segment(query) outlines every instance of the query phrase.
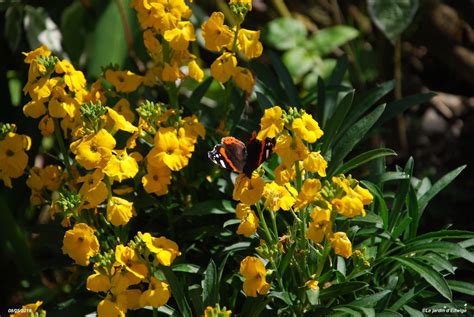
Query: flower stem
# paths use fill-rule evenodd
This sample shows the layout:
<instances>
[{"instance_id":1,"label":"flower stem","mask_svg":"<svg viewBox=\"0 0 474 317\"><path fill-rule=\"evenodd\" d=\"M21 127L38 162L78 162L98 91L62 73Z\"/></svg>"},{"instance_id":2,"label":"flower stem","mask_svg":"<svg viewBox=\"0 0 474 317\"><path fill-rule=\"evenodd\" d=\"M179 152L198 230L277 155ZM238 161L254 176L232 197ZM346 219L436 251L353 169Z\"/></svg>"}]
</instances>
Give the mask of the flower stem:
<instances>
[{"instance_id":1,"label":"flower stem","mask_svg":"<svg viewBox=\"0 0 474 317\"><path fill-rule=\"evenodd\" d=\"M60 150L63 156L63 162L65 165L69 175L69 179L73 177L72 170L69 159L68 153L64 143L63 137L62 136L58 119L53 119L54 123L54 131L55 137L59 145Z\"/></svg>"},{"instance_id":2,"label":"flower stem","mask_svg":"<svg viewBox=\"0 0 474 317\"><path fill-rule=\"evenodd\" d=\"M156 307L153 307L153 317L158 317L158 311Z\"/></svg>"},{"instance_id":3,"label":"flower stem","mask_svg":"<svg viewBox=\"0 0 474 317\"><path fill-rule=\"evenodd\" d=\"M257 202L256 206L258 214L264 230L266 236L269 243L273 241L272 236L268 227L264 216L259 204Z\"/></svg>"}]
</instances>

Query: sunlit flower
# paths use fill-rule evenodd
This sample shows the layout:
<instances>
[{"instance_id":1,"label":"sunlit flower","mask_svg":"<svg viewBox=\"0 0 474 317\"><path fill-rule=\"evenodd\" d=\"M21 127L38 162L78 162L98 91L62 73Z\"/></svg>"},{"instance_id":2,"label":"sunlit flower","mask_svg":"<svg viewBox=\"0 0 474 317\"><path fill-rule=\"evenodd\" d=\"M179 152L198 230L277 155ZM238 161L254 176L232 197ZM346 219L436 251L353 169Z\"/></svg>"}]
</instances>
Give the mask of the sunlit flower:
<instances>
[{"instance_id":1,"label":"sunlit flower","mask_svg":"<svg viewBox=\"0 0 474 317\"><path fill-rule=\"evenodd\" d=\"M10 317L25 317L36 316L36 313L39 312L39 307L44 303L41 301L37 301L36 303L32 303L24 305L21 308L18 312L14 312L16 313L10 315ZM44 317L46 315L45 313ZM38 315L41 316L43 315Z\"/></svg>"},{"instance_id":2,"label":"sunlit flower","mask_svg":"<svg viewBox=\"0 0 474 317\"><path fill-rule=\"evenodd\" d=\"M99 243L96 236L94 234L94 230L85 223L78 223L74 225L73 229L67 231L64 236L62 249L63 253L68 255L78 264L83 266L87 266L91 257L96 255L99 251Z\"/></svg>"},{"instance_id":3,"label":"sunlit flower","mask_svg":"<svg viewBox=\"0 0 474 317\"><path fill-rule=\"evenodd\" d=\"M315 243L321 243L325 236L329 236L332 232L331 223L331 211L328 209L322 208L316 205L311 213L312 223L310 221L307 233L307 237Z\"/></svg>"},{"instance_id":4,"label":"sunlit flower","mask_svg":"<svg viewBox=\"0 0 474 317\"><path fill-rule=\"evenodd\" d=\"M122 98L114 105L113 110L114 110L119 114L123 116L128 122L133 123L135 119L135 115L133 111L132 111L130 107L130 103L127 99L123 98Z\"/></svg>"},{"instance_id":5,"label":"sunlit flower","mask_svg":"<svg viewBox=\"0 0 474 317\"><path fill-rule=\"evenodd\" d=\"M229 52L224 52L221 56L216 59L211 65L211 75L217 80L222 83L226 82L235 74L237 64L237 60L234 54Z\"/></svg>"},{"instance_id":6,"label":"sunlit flower","mask_svg":"<svg viewBox=\"0 0 474 317\"><path fill-rule=\"evenodd\" d=\"M171 171L164 163L158 166L149 165L147 170L147 174L142 177L142 183L144 188L147 193L153 193L159 196L164 195L168 193L168 187L171 183Z\"/></svg>"},{"instance_id":7,"label":"sunlit flower","mask_svg":"<svg viewBox=\"0 0 474 317\"><path fill-rule=\"evenodd\" d=\"M323 134L323 132L320 128L316 120L309 114L303 113L301 117L293 120L292 124L292 128L295 132L297 136L310 143L316 142Z\"/></svg>"},{"instance_id":8,"label":"sunlit flower","mask_svg":"<svg viewBox=\"0 0 474 317\"><path fill-rule=\"evenodd\" d=\"M233 40L233 32L228 26L224 25L224 14L220 12L213 12L210 18L205 22L203 24L201 28L203 37L205 41L205 46L208 50L215 51L220 51L224 47L230 46Z\"/></svg>"},{"instance_id":9,"label":"sunlit flower","mask_svg":"<svg viewBox=\"0 0 474 317\"><path fill-rule=\"evenodd\" d=\"M274 106L274 107L266 109L260 123L260 130L257 135L257 140L263 140L266 138L275 138L278 134L282 132L284 125L283 114L283 110L278 106Z\"/></svg>"},{"instance_id":10,"label":"sunlit flower","mask_svg":"<svg viewBox=\"0 0 474 317\"><path fill-rule=\"evenodd\" d=\"M180 146L180 142L174 128L160 128L158 132L155 136L154 142L154 146L147 156L147 160L148 164L155 167L159 167L162 162L172 170L177 171L181 169L188 164L188 158Z\"/></svg>"},{"instance_id":11,"label":"sunlit flower","mask_svg":"<svg viewBox=\"0 0 474 317\"><path fill-rule=\"evenodd\" d=\"M84 176L79 178L77 182L83 183L79 191L84 204L84 208L95 208L107 198L108 192L106 184L102 181L103 179L103 174L100 170L96 170L92 173L89 173Z\"/></svg>"},{"instance_id":12,"label":"sunlit flower","mask_svg":"<svg viewBox=\"0 0 474 317\"><path fill-rule=\"evenodd\" d=\"M110 278L106 275L103 274L96 271L95 272L95 273L88 276L86 284L86 288L90 291L97 292L107 292L111 287Z\"/></svg>"},{"instance_id":13,"label":"sunlit flower","mask_svg":"<svg viewBox=\"0 0 474 317\"><path fill-rule=\"evenodd\" d=\"M105 79L113 85L118 92L122 92L126 93L135 91L141 84L143 80L142 76L137 75L130 71L115 71L109 68L105 73Z\"/></svg>"},{"instance_id":14,"label":"sunlit flower","mask_svg":"<svg viewBox=\"0 0 474 317\"><path fill-rule=\"evenodd\" d=\"M108 202L107 207L107 220L111 222L115 226L119 226L127 224L132 217L135 213L134 206L133 208L133 203L129 201L119 197L111 197Z\"/></svg>"},{"instance_id":15,"label":"sunlit flower","mask_svg":"<svg viewBox=\"0 0 474 317\"><path fill-rule=\"evenodd\" d=\"M196 115L194 115L190 116L184 117L182 123L184 128L186 132L186 136L191 137L195 139L197 139L198 135L202 139L204 139L206 132L205 128L204 127L199 121Z\"/></svg>"},{"instance_id":16,"label":"sunlit flower","mask_svg":"<svg viewBox=\"0 0 474 317\"><path fill-rule=\"evenodd\" d=\"M138 128L134 126L131 122L126 119L126 117L119 113L115 110L108 107L107 108L107 118L111 123L113 131L120 130L132 133L137 132ZM125 107L125 104L124 106L121 107Z\"/></svg>"},{"instance_id":17,"label":"sunlit flower","mask_svg":"<svg viewBox=\"0 0 474 317\"><path fill-rule=\"evenodd\" d=\"M351 218L361 215L365 217L366 213L364 207L361 200L357 196L353 195L346 195L341 198L333 199L332 203L338 213L346 217Z\"/></svg>"},{"instance_id":18,"label":"sunlit flower","mask_svg":"<svg viewBox=\"0 0 474 317\"><path fill-rule=\"evenodd\" d=\"M241 221L241 222L238 228L237 233L245 236L245 237L249 237L254 234L257 230L259 225L259 219L249 205L246 205L242 203L239 203L236 208L236 215Z\"/></svg>"},{"instance_id":19,"label":"sunlit flower","mask_svg":"<svg viewBox=\"0 0 474 317\"><path fill-rule=\"evenodd\" d=\"M174 259L181 254L178 246L175 242L164 237L159 237L157 238L152 236L148 233L143 234L139 231L138 237L145 242L146 245L149 250L156 255L156 261L160 264L166 266L170 266Z\"/></svg>"},{"instance_id":20,"label":"sunlit flower","mask_svg":"<svg viewBox=\"0 0 474 317\"><path fill-rule=\"evenodd\" d=\"M190 77L199 82L200 82L203 80L204 76L204 72L194 59L192 61L188 63L188 73L189 77Z\"/></svg>"},{"instance_id":21,"label":"sunlit flower","mask_svg":"<svg viewBox=\"0 0 474 317\"><path fill-rule=\"evenodd\" d=\"M174 29L168 30L164 33L164 39L170 43L170 47L176 50L187 50L190 41L195 41L196 39L194 28L192 23L188 21L180 21Z\"/></svg>"},{"instance_id":22,"label":"sunlit flower","mask_svg":"<svg viewBox=\"0 0 474 317\"><path fill-rule=\"evenodd\" d=\"M11 178L17 178L23 175L25 169L28 163L28 157L25 151L29 151L31 144L31 139L25 135L21 135L11 132L5 136L3 140L0 140L0 178L7 187L12 188Z\"/></svg>"},{"instance_id":23,"label":"sunlit flower","mask_svg":"<svg viewBox=\"0 0 474 317\"><path fill-rule=\"evenodd\" d=\"M272 182L265 185L263 195L265 198L265 207L266 207L273 211L277 211L281 209L288 211L295 204L296 200L297 190L288 183L283 186L279 185L275 182Z\"/></svg>"},{"instance_id":24,"label":"sunlit flower","mask_svg":"<svg viewBox=\"0 0 474 317\"><path fill-rule=\"evenodd\" d=\"M295 206L296 209L301 209L305 207L309 204L311 203L318 198L318 194L321 189L321 182L317 179L305 179L305 180L301 189L301 190L298 194L297 200Z\"/></svg>"},{"instance_id":25,"label":"sunlit flower","mask_svg":"<svg viewBox=\"0 0 474 317\"><path fill-rule=\"evenodd\" d=\"M24 62L27 64L30 64L37 58L41 56L43 57L47 57L51 55L51 52L46 45L43 45L30 52L22 52L23 56L24 54L25 56Z\"/></svg>"},{"instance_id":26,"label":"sunlit flower","mask_svg":"<svg viewBox=\"0 0 474 317\"><path fill-rule=\"evenodd\" d=\"M321 177L326 177L326 174L327 162L324 158L320 153L319 151L317 152L310 152L308 156L303 161L303 165L306 171L314 173L319 173L317 174Z\"/></svg>"},{"instance_id":27,"label":"sunlit flower","mask_svg":"<svg viewBox=\"0 0 474 317\"><path fill-rule=\"evenodd\" d=\"M352 252L352 245L345 232L335 232L332 238L330 239L331 245L335 252L335 254L343 256L344 258L348 258L351 256Z\"/></svg>"},{"instance_id":28,"label":"sunlit flower","mask_svg":"<svg viewBox=\"0 0 474 317\"><path fill-rule=\"evenodd\" d=\"M120 301L120 302L112 296L110 295L109 295L99 303L97 307L97 313L98 317L108 317L112 316L117 317L124 317L126 316L127 308L125 303Z\"/></svg>"},{"instance_id":29,"label":"sunlit flower","mask_svg":"<svg viewBox=\"0 0 474 317\"><path fill-rule=\"evenodd\" d=\"M251 256L247 256L240 264L240 273L244 276L245 280L243 286L243 290L246 295L252 297L256 297L257 293L261 295L266 295L270 287L270 284L266 282L265 275L266 277L266 272L265 267L263 263L259 258Z\"/></svg>"},{"instance_id":30,"label":"sunlit flower","mask_svg":"<svg viewBox=\"0 0 474 317\"><path fill-rule=\"evenodd\" d=\"M47 109L45 105L45 103L46 99L41 99L39 100L32 100L26 104L23 108L23 112L27 117L31 117L35 119L39 118L40 117L46 113Z\"/></svg>"},{"instance_id":31,"label":"sunlit flower","mask_svg":"<svg viewBox=\"0 0 474 317\"><path fill-rule=\"evenodd\" d=\"M254 204L258 202L262 196L265 184L263 179L259 176L255 174L249 179L245 174L241 174L236 178L233 193L233 200L239 200L245 204L250 205Z\"/></svg>"},{"instance_id":32,"label":"sunlit flower","mask_svg":"<svg viewBox=\"0 0 474 317\"><path fill-rule=\"evenodd\" d=\"M279 136L276 142L276 144L273 150L282 158L283 164L290 166L296 161L302 161L308 157L309 151L300 138L296 137L292 137L286 134Z\"/></svg>"},{"instance_id":33,"label":"sunlit flower","mask_svg":"<svg viewBox=\"0 0 474 317\"><path fill-rule=\"evenodd\" d=\"M112 150L115 148L116 142L112 135L104 129L102 129L94 134L89 135L72 143L70 147L73 154L75 154L77 162L87 169L91 169L99 167L105 167L105 166L112 155Z\"/></svg>"},{"instance_id":34,"label":"sunlit flower","mask_svg":"<svg viewBox=\"0 0 474 317\"><path fill-rule=\"evenodd\" d=\"M170 63L165 63L163 69L161 76L161 80L168 82L175 82L181 75L180 69L176 63L168 64Z\"/></svg>"},{"instance_id":35,"label":"sunlit flower","mask_svg":"<svg viewBox=\"0 0 474 317\"><path fill-rule=\"evenodd\" d=\"M109 160L103 171L105 174L115 181L121 182L125 179L133 178L138 172L138 164L134 157L133 157L126 152L126 150L115 150L114 153Z\"/></svg>"},{"instance_id":36,"label":"sunlit flower","mask_svg":"<svg viewBox=\"0 0 474 317\"><path fill-rule=\"evenodd\" d=\"M144 279L148 274L148 270L147 265L140 260L134 249L120 244L116 246L115 251L115 257L116 263L122 265L125 269L136 277L140 279Z\"/></svg>"},{"instance_id":37,"label":"sunlit flower","mask_svg":"<svg viewBox=\"0 0 474 317\"><path fill-rule=\"evenodd\" d=\"M67 60L63 60L56 63L55 68L56 73L60 74L64 73L64 81L70 90L74 92L77 92L83 89L86 85L86 80L84 75L81 71L75 70L74 66Z\"/></svg>"},{"instance_id":38,"label":"sunlit flower","mask_svg":"<svg viewBox=\"0 0 474 317\"><path fill-rule=\"evenodd\" d=\"M144 291L141 295L140 300L140 304L142 307L146 306L159 307L165 305L169 299L171 295L169 288L169 286L166 282L158 280L157 278L153 276L150 281L148 289Z\"/></svg>"},{"instance_id":39,"label":"sunlit flower","mask_svg":"<svg viewBox=\"0 0 474 317\"><path fill-rule=\"evenodd\" d=\"M234 74L234 79L237 86L241 89L250 94L253 90L254 84L255 86L255 80L252 74L249 69L242 67L237 67Z\"/></svg>"},{"instance_id":40,"label":"sunlit flower","mask_svg":"<svg viewBox=\"0 0 474 317\"><path fill-rule=\"evenodd\" d=\"M251 59L259 57L263 53L263 48L262 44L259 40L260 35L260 31L254 31L242 28L241 28L238 33L237 39L238 49L244 54L246 58Z\"/></svg>"}]
</instances>

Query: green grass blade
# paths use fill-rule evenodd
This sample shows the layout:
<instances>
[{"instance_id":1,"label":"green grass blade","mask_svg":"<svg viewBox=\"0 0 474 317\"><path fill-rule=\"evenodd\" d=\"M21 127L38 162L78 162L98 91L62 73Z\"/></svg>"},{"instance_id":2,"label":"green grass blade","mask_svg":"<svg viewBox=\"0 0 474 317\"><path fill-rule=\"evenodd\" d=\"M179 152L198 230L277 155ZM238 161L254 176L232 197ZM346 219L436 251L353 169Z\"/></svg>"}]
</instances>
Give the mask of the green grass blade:
<instances>
[{"instance_id":1,"label":"green grass blade","mask_svg":"<svg viewBox=\"0 0 474 317\"><path fill-rule=\"evenodd\" d=\"M389 156L396 156L397 154L396 152L390 149L386 148L381 148L377 149L371 150L361 154L350 160L346 163L336 170L335 175L340 174L345 174L350 171L368 162L378 158Z\"/></svg>"}]
</instances>

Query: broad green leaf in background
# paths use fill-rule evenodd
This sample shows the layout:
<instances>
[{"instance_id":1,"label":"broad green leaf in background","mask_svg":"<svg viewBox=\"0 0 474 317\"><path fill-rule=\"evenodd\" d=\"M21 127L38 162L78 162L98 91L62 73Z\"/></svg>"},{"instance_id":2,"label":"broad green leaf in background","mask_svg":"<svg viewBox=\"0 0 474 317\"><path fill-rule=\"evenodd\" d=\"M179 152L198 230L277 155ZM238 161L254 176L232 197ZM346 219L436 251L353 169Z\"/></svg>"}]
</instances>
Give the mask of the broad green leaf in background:
<instances>
[{"instance_id":1,"label":"broad green leaf in background","mask_svg":"<svg viewBox=\"0 0 474 317\"><path fill-rule=\"evenodd\" d=\"M11 51L14 52L17 50L20 42L22 29L23 9L22 5L11 5L7 10L5 14L5 20L4 35L6 39Z\"/></svg>"},{"instance_id":2,"label":"broad green leaf in background","mask_svg":"<svg viewBox=\"0 0 474 317\"><path fill-rule=\"evenodd\" d=\"M60 27L63 41L62 42L65 50L73 63L78 63L84 48L84 41L86 29L84 27L86 10L84 6L81 2L76 0L67 7L66 7L61 16L61 22Z\"/></svg>"},{"instance_id":3,"label":"broad green leaf in background","mask_svg":"<svg viewBox=\"0 0 474 317\"><path fill-rule=\"evenodd\" d=\"M338 26L328 27L323 29L315 33L305 44L306 48L311 51L320 56L323 56L332 52L338 47L343 45L349 41L357 37L359 33L357 29L351 27L346 25L336 25Z\"/></svg>"},{"instance_id":4,"label":"broad green leaf in background","mask_svg":"<svg viewBox=\"0 0 474 317\"><path fill-rule=\"evenodd\" d=\"M103 13L99 18L92 36L90 45L88 45L88 61L87 65L88 75L92 77L98 77L101 73L101 67L112 64L117 64L121 67L127 55L127 45L123 29L123 25L121 19L119 10L116 1L110 1ZM120 0L125 10L129 21L133 12L129 5L128 1L124 0Z\"/></svg>"},{"instance_id":5,"label":"broad green leaf in background","mask_svg":"<svg viewBox=\"0 0 474 317\"><path fill-rule=\"evenodd\" d=\"M318 57L315 57L314 54L303 47L298 46L284 53L282 57L283 61L288 68L293 77L298 80L307 73L314 67L315 61Z\"/></svg>"},{"instance_id":6,"label":"broad green leaf in background","mask_svg":"<svg viewBox=\"0 0 474 317\"><path fill-rule=\"evenodd\" d=\"M201 285L203 290L202 295L202 299L205 306L213 306L217 303L218 299L218 294L217 292L219 280L218 279L217 268L213 260L211 259L203 275L203 280L201 281Z\"/></svg>"},{"instance_id":7,"label":"broad green leaf in background","mask_svg":"<svg viewBox=\"0 0 474 317\"><path fill-rule=\"evenodd\" d=\"M375 24L393 44L396 40L411 23L419 5L419 0L367 0L368 11Z\"/></svg>"},{"instance_id":8,"label":"broad green leaf in background","mask_svg":"<svg viewBox=\"0 0 474 317\"><path fill-rule=\"evenodd\" d=\"M284 17L282 18L276 19L267 24L262 35L264 41L268 44L273 46L278 49L283 50L287 50L295 47L299 44L305 41L307 34L307 30L304 24L300 21L296 19L289 17Z\"/></svg>"}]
</instances>

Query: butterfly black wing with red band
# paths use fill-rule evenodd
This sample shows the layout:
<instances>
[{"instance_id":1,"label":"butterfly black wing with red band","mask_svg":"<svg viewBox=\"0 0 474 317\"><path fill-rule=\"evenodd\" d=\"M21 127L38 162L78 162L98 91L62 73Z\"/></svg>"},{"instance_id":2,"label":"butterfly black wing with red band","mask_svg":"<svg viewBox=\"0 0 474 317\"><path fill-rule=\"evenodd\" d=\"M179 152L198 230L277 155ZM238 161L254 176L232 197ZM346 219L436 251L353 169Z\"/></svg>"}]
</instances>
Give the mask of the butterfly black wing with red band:
<instances>
[{"instance_id":1,"label":"butterfly black wing with red band","mask_svg":"<svg viewBox=\"0 0 474 317\"><path fill-rule=\"evenodd\" d=\"M245 144L239 140L233 137L223 137L220 144L215 145L214 149L208 152L208 157L216 164L223 168L231 170L238 173L244 173L249 177L251 177L253 171L259 167L271 154L276 140L268 138L264 141L257 141L255 131L247 144Z\"/></svg>"}]
</instances>

